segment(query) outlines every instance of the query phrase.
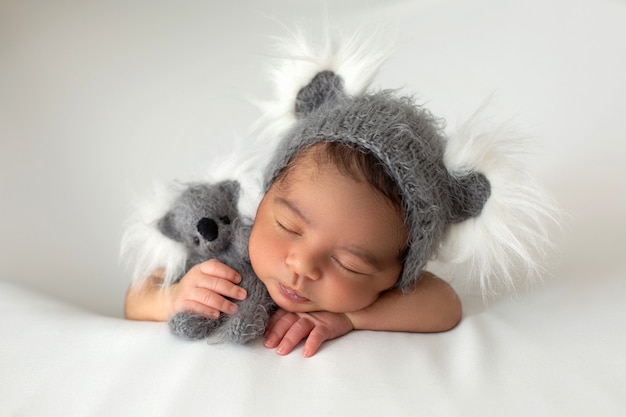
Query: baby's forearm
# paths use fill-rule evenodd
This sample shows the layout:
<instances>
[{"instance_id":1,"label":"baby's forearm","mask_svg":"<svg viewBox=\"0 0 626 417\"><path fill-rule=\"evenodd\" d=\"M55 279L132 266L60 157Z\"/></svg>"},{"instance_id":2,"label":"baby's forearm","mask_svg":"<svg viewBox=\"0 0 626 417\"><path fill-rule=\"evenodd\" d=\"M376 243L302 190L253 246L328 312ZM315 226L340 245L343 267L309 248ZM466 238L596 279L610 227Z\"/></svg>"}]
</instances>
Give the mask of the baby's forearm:
<instances>
[{"instance_id":1,"label":"baby's forearm","mask_svg":"<svg viewBox=\"0 0 626 417\"><path fill-rule=\"evenodd\" d=\"M161 281L158 276L152 276L145 281L141 286L131 285L127 292L125 302L125 317L131 320L164 321L168 320L168 313L166 295L159 285Z\"/></svg>"},{"instance_id":2,"label":"baby's forearm","mask_svg":"<svg viewBox=\"0 0 626 417\"><path fill-rule=\"evenodd\" d=\"M449 284L432 274L424 271L422 279L413 291L405 294L398 290L392 290L382 294L376 302L361 310L346 314L356 329L413 332L439 332L449 330L457 325L461 318L462 308L458 296Z\"/></svg>"}]
</instances>

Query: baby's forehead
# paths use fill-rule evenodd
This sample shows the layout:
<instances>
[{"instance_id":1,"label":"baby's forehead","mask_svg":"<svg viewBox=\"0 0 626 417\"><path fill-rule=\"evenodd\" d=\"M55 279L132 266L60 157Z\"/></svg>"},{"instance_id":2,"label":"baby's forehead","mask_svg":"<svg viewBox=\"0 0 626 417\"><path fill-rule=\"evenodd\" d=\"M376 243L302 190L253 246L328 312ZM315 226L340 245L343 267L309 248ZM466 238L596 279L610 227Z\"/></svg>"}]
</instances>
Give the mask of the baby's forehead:
<instances>
[{"instance_id":1,"label":"baby's forehead","mask_svg":"<svg viewBox=\"0 0 626 417\"><path fill-rule=\"evenodd\" d=\"M396 208L392 202L365 180L356 181L352 176L345 174L328 162L319 163L313 158L304 158L285 175L277 180L268 193L269 199L274 204L287 207L297 206L298 210L289 210L307 214L305 217L309 218L308 213L316 213L320 216L331 213L333 218L345 224L355 224L356 228L366 231L365 237L369 239L374 231L381 236L390 234L398 237L398 247L403 250L406 246L408 238L408 226L402 213ZM382 225L386 225L383 229L379 229Z\"/></svg>"}]
</instances>

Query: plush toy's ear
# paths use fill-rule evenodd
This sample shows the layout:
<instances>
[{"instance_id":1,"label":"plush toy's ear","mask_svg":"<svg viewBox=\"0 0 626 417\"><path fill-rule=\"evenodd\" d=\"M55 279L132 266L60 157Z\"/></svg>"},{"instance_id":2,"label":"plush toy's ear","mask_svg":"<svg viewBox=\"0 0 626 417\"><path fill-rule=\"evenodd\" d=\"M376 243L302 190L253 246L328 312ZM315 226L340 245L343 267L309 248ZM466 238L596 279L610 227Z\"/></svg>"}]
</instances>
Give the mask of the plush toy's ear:
<instances>
[{"instance_id":1,"label":"plush toy's ear","mask_svg":"<svg viewBox=\"0 0 626 417\"><path fill-rule=\"evenodd\" d=\"M325 103L343 95L344 91L343 82L342 78L331 71L321 71L311 81L311 82L300 90L297 95L294 109L296 117L300 118L304 117L318 108Z\"/></svg>"},{"instance_id":2,"label":"plush toy's ear","mask_svg":"<svg viewBox=\"0 0 626 417\"><path fill-rule=\"evenodd\" d=\"M489 181L482 173L470 171L462 174L451 173L449 177L449 182L448 186L450 195L450 211L448 215L448 223L457 223L479 215L485 205L491 194L491 186Z\"/></svg>"},{"instance_id":3,"label":"plush toy's ear","mask_svg":"<svg viewBox=\"0 0 626 417\"><path fill-rule=\"evenodd\" d=\"M179 230L175 227L174 218L174 213L170 210L167 214L158 221L157 226L158 230L162 233L167 237L179 242L183 242L183 238Z\"/></svg>"},{"instance_id":4,"label":"plush toy's ear","mask_svg":"<svg viewBox=\"0 0 626 417\"><path fill-rule=\"evenodd\" d=\"M225 193L230 201L235 202L238 200L240 191L240 185L238 181L232 180L227 180L218 184L218 188L221 192Z\"/></svg>"}]
</instances>

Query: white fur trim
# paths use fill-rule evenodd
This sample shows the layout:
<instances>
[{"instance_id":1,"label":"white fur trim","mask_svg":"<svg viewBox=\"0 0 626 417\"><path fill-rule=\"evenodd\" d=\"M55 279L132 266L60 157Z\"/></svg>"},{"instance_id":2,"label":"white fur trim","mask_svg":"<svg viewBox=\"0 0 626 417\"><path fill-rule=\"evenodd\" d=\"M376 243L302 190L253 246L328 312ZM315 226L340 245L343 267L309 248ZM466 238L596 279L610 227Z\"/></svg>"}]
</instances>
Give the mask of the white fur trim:
<instances>
[{"instance_id":1,"label":"white fur trim","mask_svg":"<svg viewBox=\"0 0 626 417\"><path fill-rule=\"evenodd\" d=\"M530 150L528 141L503 126L496 127L490 131L479 131L476 126L486 126L482 109L452 135L447 144L444 157L445 164L450 172L479 171L487 177L491 186L491 195L479 216L460 223L449 226L437 254L437 260L458 265L458 273L470 277L470 285L477 283L483 296L487 298L503 291L512 291L522 286L531 285L542 278L547 253L551 246L548 229L549 224L557 224L555 203L523 168L522 157Z\"/></svg>"},{"instance_id":2,"label":"white fur trim","mask_svg":"<svg viewBox=\"0 0 626 417\"><path fill-rule=\"evenodd\" d=\"M273 150L276 144L271 142L280 139L284 133L295 121L294 103L298 92L311 81L316 74L322 71L329 70L340 76L344 82L345 91L351 95L364 93L371 83L383 62L392 54L396 38L387 30L384 34L380 28L364 28L349 34L341 33L327 22L321 34L306 33L300 26L289 31L289 37L278 41L276 55L278 64L270 70L270 75L275 87L275 97L271 101L252 100L264 113L256 125L259 135L259 140Z\"/></svg>"},{"instance_id":3,"label":"white fur trim","mask_svg":"<svg viewBox=\"0 0 626 417\"><path fill-rule=\"evenodd\" d=\"M253 218L261 198L261 166L257 155L244 155L251 151L242 147L241 151L232 153L230 157L224 158L218 162L210 164L205 174L196 179L184 182L172 182L168 184L154 184L152 192L136 200L133 205L134 212L126 225L121 241L120 258L131 274L133 285L141 285L157 268L164 271L164 286L170 285L185 272L187 256L184 246L163 235L156 227L158 220L163 217L172 205L175 199L190 182L204 182L215 183L223 180L232 179L239 181L241 189L238 204L240 215Z\"/></svg>"},{"instance_id":4,"label":"white fur trim","mask_svg":"<svg viewBox=\"0 0 626 417\"><path fill-rule=\"evenodd\" d=\"M174 184L169 187L159 184L155 184L153 194L135 202L135 211L127 223L121 242L120 256L126 267L130 270L133 285L141 285L154 272L159 269L163 269L165 273L164 280L164 286L171 284L184 271L186 260L186 253L183 245L164 236L156 227L156 222L167 212L180 188Z\"/></svg>"}]
</instances>

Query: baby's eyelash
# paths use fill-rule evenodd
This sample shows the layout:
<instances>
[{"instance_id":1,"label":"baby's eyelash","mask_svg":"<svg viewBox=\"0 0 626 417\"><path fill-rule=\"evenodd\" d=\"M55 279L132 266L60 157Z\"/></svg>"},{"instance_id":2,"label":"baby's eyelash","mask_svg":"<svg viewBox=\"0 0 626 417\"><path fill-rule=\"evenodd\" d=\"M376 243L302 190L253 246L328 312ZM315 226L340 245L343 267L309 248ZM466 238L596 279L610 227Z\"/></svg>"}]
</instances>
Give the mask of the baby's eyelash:
<instances>
[{"instance_id":1,"label":"baby's eyelash","mask_svg":"<svg viewBox=\"0 0 626 417\"><path fill-rule=\"evenodd\" d=\"M347 267L343 264L336 258L335 257L331 257L331 258L336 265L341 269L346 272L353 275L364 275L364 273L357 271L354 270Z\"/></svg>"},{"instance_id":2,"label":"baby's eyelash","mask_svg":"<svg viewBox=\"0 0 626 417\"><path fill-rule=\"evenodd\" d=\"M275 219L275 223L278 228L283 231L290 234L299 235L297 232L287 227L279 221Z\"/></svg>"}]
</instances>

